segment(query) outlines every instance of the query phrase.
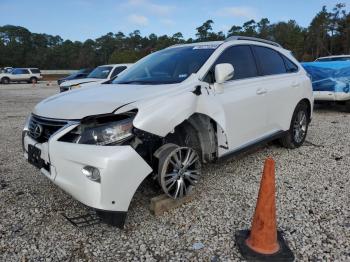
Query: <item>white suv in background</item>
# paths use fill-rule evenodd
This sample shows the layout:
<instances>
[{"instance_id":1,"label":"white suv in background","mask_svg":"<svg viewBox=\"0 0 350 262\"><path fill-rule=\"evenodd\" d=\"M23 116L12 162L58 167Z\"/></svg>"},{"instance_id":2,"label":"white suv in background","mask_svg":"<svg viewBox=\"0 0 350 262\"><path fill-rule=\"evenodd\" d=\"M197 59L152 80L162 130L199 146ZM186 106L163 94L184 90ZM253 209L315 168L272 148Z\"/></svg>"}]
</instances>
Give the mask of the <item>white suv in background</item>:
<instances>
[{"instance_id":1,"label":"white suv in background","mask_svg":"<svg viewBox=\"0 0 350 262\"><path fill-rule=\"evenodd\" d=\"M59 85L60 91L61 92L63 92L83 87L91 86L91 85L105 82L114 78L123 71L132 65L133 64L112 64L110 65L104 65L96 67L86 78L72 80L66 81L62 83Z\"/></svg>"},{"instance_id":2,"label":"white suv in background","mask_svg":"<svg viewBox=\"0 0 350 262\"><path fill-rule=\"evenodd\" d=\"M15 68L9 73L1 73L0 76L0 83L4 84L8 84L11 82L21 82L36 83L43 78L42 77L40 70L36 68Z\"/></svg>"},{"instance_id":3,"label":"white suv in background","mask_svg":"<svg viewBox=\"0 0 350 262\"><path fill-rule=\"evenodd\" d=\"M275 43L259 39L243 37L232 37L224 41L176 45L151 54L139 61L108 85L102 85L98 88L87 88L71 91L69 95L59 94L44 100L37 105L27 121L23 133L23 147L25 157L54 183L81 202L97 210L104 221L122 227L133 195L143 180L149 176L160 185L165 194L175 199L188 195L201 179L201 164L210 162L244 151L252 146L278 138L282 145L288 148L296 148L302 145L305 139L313 110L313 98L311 82L305 71L291 53Z\"/></svg>"}]
</instances>

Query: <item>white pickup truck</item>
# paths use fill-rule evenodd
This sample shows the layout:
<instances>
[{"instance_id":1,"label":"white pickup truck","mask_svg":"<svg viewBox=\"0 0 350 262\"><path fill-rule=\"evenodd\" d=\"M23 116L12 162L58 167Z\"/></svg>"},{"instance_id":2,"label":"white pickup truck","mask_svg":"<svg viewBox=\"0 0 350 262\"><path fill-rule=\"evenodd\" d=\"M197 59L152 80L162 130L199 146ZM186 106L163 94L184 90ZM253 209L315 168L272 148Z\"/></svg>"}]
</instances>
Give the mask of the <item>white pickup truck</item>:
<instances>
[{"instance_id":1,"label":"white pickup truck","mask_svg":"<svg viewBox=\"0 0 350 262\"><path fill-rule=\"evenodd\" d=\"M130 64L113 64L109 65L104 65L96 67L92 72L88 74L86 78L77 79L66 81L61 83L59 87L60 88L60 92L63 92L83 87L99 84L115 78L119 74L126 69L132 65Z\"/></svg>"}]
</instances>

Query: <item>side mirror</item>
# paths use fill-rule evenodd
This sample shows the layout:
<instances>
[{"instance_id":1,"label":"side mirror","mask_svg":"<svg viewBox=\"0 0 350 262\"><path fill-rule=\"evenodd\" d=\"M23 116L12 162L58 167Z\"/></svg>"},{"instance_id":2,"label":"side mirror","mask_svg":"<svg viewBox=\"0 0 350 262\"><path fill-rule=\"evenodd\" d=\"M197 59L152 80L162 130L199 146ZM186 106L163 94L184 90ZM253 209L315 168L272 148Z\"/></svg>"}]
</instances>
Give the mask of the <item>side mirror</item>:
<instances>
[{"instance_id":1,"label":"side mirror","mask_svg":"<svg viewBox=\"0 0 350 262\"><path fill-rule=\"evenodd\" d=\"M227 81L233 78L234 73L234 69L232 65L228 63L223 63L221 64L217 64L215 67L215 78L216 82L214 84L214 88L217 93L221 93L223 92L223 88L222 84L226 81Z\"/></svg>"},{"instance_id":2,"label":"side mirror","mask_svg":"<svg viewBox=\"0 0 350 262\"><path fill-rule=\"evenodd\" d=\"M234 74L234 69L232 65L228 63L223 63L221 64L217 64L215 67L215 75L216 83L221 84L228 80L232 79L232 78Z\"/></svg>"}]
</instances>

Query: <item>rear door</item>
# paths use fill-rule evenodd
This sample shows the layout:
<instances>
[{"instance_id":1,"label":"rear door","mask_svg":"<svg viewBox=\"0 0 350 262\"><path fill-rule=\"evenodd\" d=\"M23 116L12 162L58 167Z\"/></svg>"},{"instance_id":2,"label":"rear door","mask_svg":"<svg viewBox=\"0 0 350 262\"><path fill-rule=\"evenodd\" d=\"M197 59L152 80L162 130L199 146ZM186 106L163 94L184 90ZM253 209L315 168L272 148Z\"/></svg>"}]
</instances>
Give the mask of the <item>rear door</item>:
<instances>
[{"instance_id":1,"label":"rear door","mask_svg":"<svg viewBox=\"0 0 350 262\"><path fill-rule=\"evenodd\" d=\"M289 128L290 118L297 102L297 89L301 87L300 77L298 74L298 68L294 63L274 49L268 47L255 45L253 48L255 56L258 62L260 78L260 82L266 92L267 112L267 129L272 133L288 129Z\"/></svg>"},{"instance_id":2,"label":"rear door","mask_svg":"<svg viewBox=\"0 0 350 262\"><path fill-rule=\"evenodd\" d=\"M233 79L223 83L224 92L216 95L220 102L224 107L227 126L227 132L230 151L234 151L254 143L266 134L266 123L267 105L265 95L260 93L261 89L256 62L251 49L250 45L236 45L227 48L219 57L211 70L213 73L216 64L225 63L231 63L234 68L234 75Z\"/></svg>"},{"instance_id":3,"label":"rear door","mask_svg":"<svg viewBox=\"0 0 350 262\"><path fill-rule=\"evenodd\" d=\"M32 76L34 76L39 79L41 78L41 71L40 70L36 68L34 68L30 69L30 70L32 74Z\"/></svg>"},{"instance_id":4,"label":"rear door","mask_svg":"<svg viewBox=\"0 0 350 262\"><path fill-rule=\"evenodd\" d=\"M22 81L28 81L30 77L30 73L28 69L19 69L18 79Z\"/></svg>"}]
</instances>

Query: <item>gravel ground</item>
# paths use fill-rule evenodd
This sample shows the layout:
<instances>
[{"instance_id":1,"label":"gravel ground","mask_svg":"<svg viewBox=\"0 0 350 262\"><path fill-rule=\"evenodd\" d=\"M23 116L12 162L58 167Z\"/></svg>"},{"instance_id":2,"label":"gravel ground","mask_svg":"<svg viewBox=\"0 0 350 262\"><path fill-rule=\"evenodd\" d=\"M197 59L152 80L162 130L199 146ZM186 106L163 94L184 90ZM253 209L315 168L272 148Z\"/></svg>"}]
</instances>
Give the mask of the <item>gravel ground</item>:
<instances>
[{"instance_id":1,"label":"gravel ground","mask_svg":"<svg viewBox=\"0 0 350 262\"><path fill-rule=\"evenodd\" d=\"M89 209L80 204L51 183L23 159L21 149L21 131L25 118L38 101L57 92L57 86L47 86L43 83L34 88L30 85L13 84L0 87L0 139L1 143L0 158L0 261L79 261L174 260L237 261L241 260L233 236L236 230L244 229L249 227L255 204L264 159L268 156L272 156L276 163L278 227L285 232L285 236L298 261L350 261L350 114L342 112L340 108L326 107L316 109L307 139L308 143L296 150L288 150L273 144L266 146L224 162L209 165L204 168L204 178L198 187L198 191L193 201L167 213L159 217L154 217L148 209L150 198L158 193L151 190L147 182L137 192L130 208L126 228L122 230L103 224L80 228L75 227L63 217L62 213L69 215L85 214Z\"/></svg>"}]
</instances>

